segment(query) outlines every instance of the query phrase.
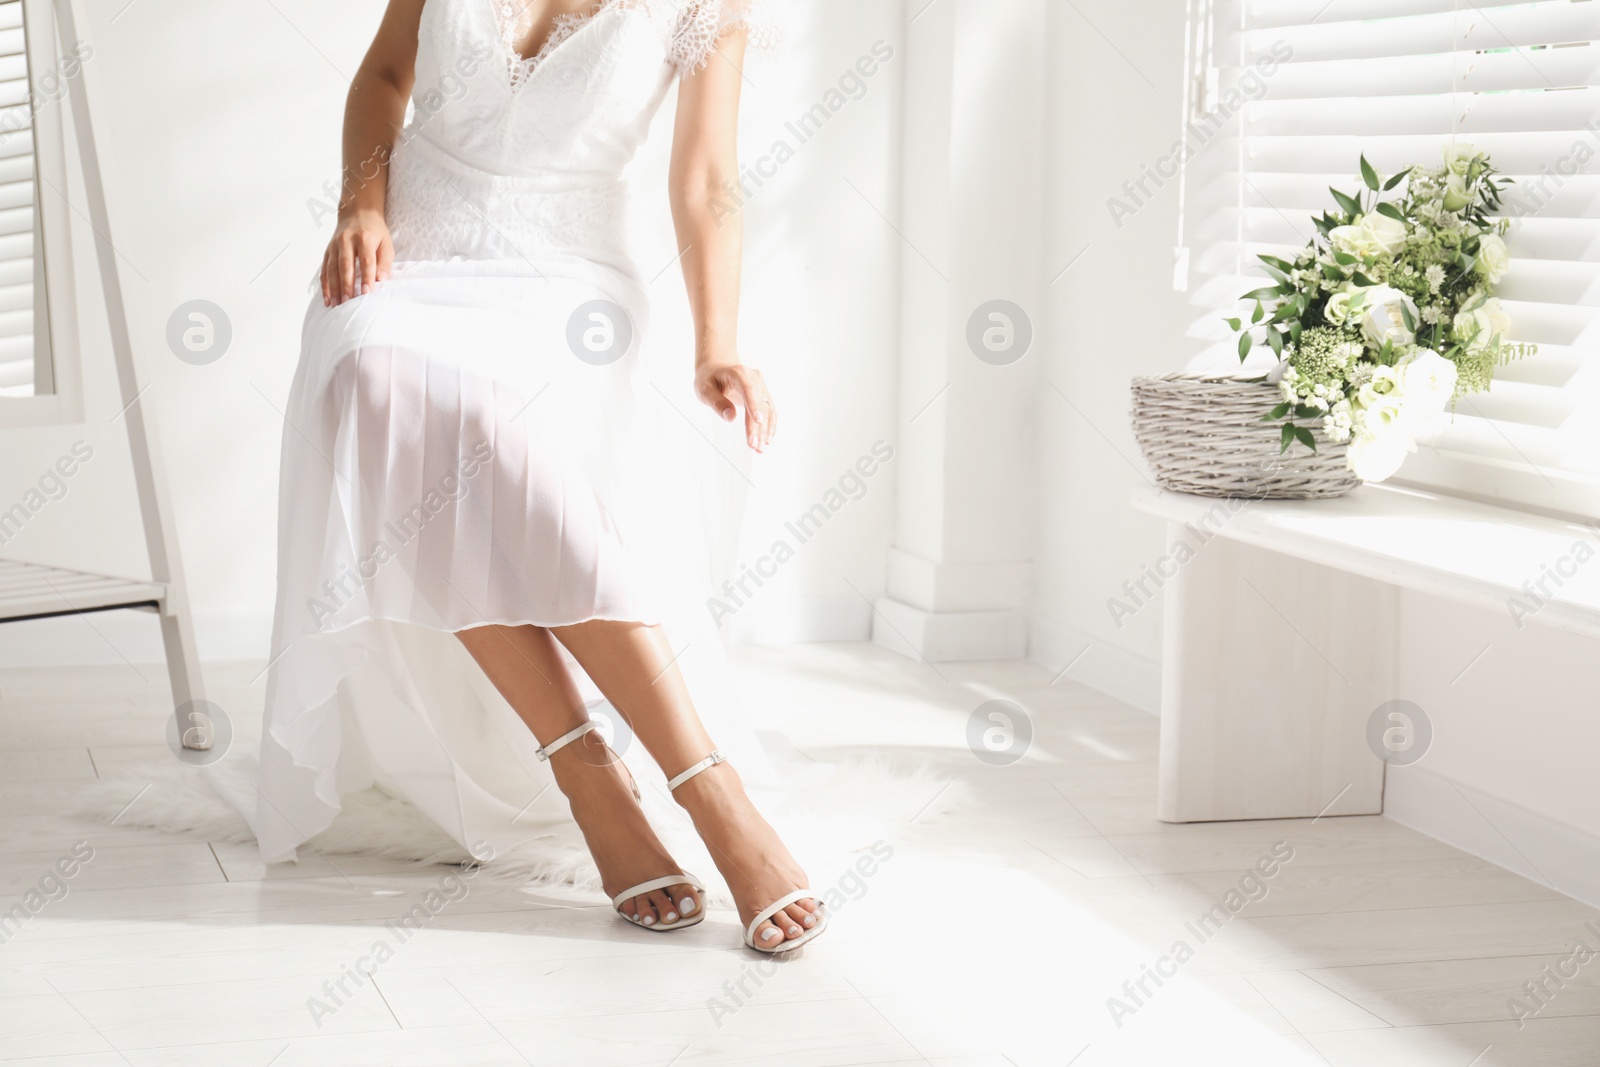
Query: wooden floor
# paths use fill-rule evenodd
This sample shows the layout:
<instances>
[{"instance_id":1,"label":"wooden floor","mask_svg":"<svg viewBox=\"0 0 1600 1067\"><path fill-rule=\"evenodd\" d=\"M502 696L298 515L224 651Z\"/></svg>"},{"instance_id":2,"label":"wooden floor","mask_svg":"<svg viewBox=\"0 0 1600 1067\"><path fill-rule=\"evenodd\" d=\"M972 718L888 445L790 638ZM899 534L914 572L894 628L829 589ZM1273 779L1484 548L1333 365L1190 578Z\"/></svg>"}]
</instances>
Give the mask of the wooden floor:
<instances>
[{"instance_id":1,"label":"wooden floor","mask_svg":"<svg viewBox=\"0 0 1600 1067\"><path fill-rule=\"evenodd\" d=\"M95 853L0 949L0 1060L43 1065L455 1065L938 1064L944 1067L1235 1064L1579 1067L1600 1064L1600 956L1565 964L1569 978L1551 979L1579 942L1600 951L1600 912L1378 817L1174 826L1154 820L1155 720L1026 663L923 666L864 645L750 650L737 659L749 693L762 695L764 724L819 761L874 749L900 765L925 764L960 782L956 815L910 818L868 876L812 869L813 884L838 887L846 899L826 937L775 970L738 948L731 914L670 937L624 928L596 898L478 883L403 941L387 925L456 871L344 857L267 871L245 846L166 840L151 832L85 824L68 816L88 780L163 757L164 683L159 667L0 671L0 914L22 901L81 840ZM968 717L995 698L1016 702L1031 716L1032 746L1020 762L993 767L968 749ZM260 663L211 668L213 698L228 708L261 707ZM393 950L359 986L346 976L382 939ZM1521 997L1529 1017L1518 1025L1510 1001Z\"/></svg>"}]
</instances>

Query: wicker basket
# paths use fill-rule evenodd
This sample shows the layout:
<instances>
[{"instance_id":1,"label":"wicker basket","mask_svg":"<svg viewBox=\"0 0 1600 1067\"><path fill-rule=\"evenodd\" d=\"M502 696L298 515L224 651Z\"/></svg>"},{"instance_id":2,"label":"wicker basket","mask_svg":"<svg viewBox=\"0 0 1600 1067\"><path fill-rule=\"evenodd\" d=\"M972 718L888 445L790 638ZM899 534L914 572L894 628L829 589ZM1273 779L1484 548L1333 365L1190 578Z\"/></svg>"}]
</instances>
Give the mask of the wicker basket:
<instances>
[{"instance_id":1,"label":"wicker basket","mask_svg":"<svg viewBox=\"0 0 1600 1067\"><path fill-rule=\"evenodd\" d=\"M1280 455L1280 424L1261 420L1281 399L1278 389L1264 380L1174 375L1135 378L1132 388L1134 434L1159 484L1166 489L1205 496L1262 499L1310 499L1346 495L1362 483L1346 465L1346 445L1329 443L1319 427L1314 430L1318 444L1315 453L1298 444Z\"/></svg>"}]
</instances>

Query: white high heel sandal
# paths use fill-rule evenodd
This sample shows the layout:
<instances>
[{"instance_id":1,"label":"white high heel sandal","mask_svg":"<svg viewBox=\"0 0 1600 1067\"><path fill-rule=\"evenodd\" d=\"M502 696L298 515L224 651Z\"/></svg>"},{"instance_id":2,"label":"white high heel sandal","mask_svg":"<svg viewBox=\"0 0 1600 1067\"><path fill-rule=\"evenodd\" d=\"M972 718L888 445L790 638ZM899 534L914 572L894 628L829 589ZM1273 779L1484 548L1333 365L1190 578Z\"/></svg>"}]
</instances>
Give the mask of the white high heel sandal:
<instances>
[{"instance_id":1,"label":"white high heel sandal","mask_svg":"<svg viewBox=\"0 0 1600 1067\"><path fill-rule=\"evenodd\" d=\"M822 902L815 892L807 888L794 891L781 897L757 914L745 929L743 939L745 946L762 953L773 954L793 952L822 933L827 925L827 917L820 909L813 914L818 923L795 939L784 938L772 945L757 944L754 934L763 924L789 905L808 898ZM718 750L714 750L710 755L669 780L668 789L673 791L696 775L728 759Z\"/></svg>"},{"instance_id":2,"label":"white high heel sandal","mask_svg":"<svg viewBox=\"0 0 1600 1067\"><path fill-rule=\"evenodd\" d=\"M703 921L707 910L704 902L707 891L695 876L682 872L654 878L624 890L612 898L612 905L619 917L637 927L654 932L665 932L687 929ZM680 914L678 919L670 923L648 924L629 916L621 910L623 902L647 893L679 884L688 884L700 895L699 906L693 914L683 914L679 903ZM540 761L548 761L555 752L602 726L598 720L591 720L537 750L536 755ZM623 769L629 776L631 790L636 800L641 798L637 783L624 764Z\"/></svg>"}]
</instances>

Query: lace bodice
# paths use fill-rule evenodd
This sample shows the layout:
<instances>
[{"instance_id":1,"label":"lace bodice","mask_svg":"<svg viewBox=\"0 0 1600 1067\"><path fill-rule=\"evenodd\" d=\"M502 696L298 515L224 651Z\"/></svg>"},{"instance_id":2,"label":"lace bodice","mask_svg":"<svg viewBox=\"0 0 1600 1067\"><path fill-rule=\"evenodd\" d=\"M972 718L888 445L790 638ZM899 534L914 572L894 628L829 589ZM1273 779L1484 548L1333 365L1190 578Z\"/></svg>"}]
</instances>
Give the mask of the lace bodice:
<instances>
[{"instance_id":1,"label":"lace bodice","mask_svg":"<svg viewBox=\"0 0 1600 1067\"><path fill-rule=\"evenodd\" d=\"M412 119L398 140L389 173L388 217L399 260L526 259L536 254L564 253L624 267L622 173L642 143L673 78L701 69L714 55L715 41L729 26L750 24L750 0L602 0L586 13L558 18L548 40L531 59L518 56L514 42L527 31L520 23L524 0L427 0L419 29Z\"/></svg>"}]
</instances>

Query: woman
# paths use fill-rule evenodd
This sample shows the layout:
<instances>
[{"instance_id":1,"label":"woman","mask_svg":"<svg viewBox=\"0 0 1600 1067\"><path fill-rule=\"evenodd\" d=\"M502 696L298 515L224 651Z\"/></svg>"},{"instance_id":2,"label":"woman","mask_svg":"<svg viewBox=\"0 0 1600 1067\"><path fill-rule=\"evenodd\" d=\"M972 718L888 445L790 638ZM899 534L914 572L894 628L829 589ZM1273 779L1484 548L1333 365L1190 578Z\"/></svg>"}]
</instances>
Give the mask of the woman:
<instances>
[{"instance_id":1,"label":"woman","mask_svg":"<svg viewBox=\"0 0 1600 1067\"><path fill-rule=\"evenodd\" d=\"M644 816L634 779L595 729L583 688L592 681L647 748L729 885L752 949L791 950L822 931L825 920L802 872L749 799L734 765L716 749L695 702L714 699L716 665L683 663L706 622L674 614L693 601L683 567L692 540L666 470L639 366L646 302L624 242L624 171L675 77L679 83L669 194L695 328L694 392L727 421L742 415L745 443L758 453L772 441L777 415L760 373L741 363L735 342L742 231L725 210L727 181L737 181L735 133L749 16L735 0L393 0L350 90L345 121L343 194L288 407L281 480L279 594L254 826L266 860L282 860L331 823L344 795L373 781L410 801L476 854L501 856L549 830L544 789L518 809L549 767L621 916L650 931L680 930L704 918L703 888L673 860ZM719 726L747 767L761 760L748 725L732 719ZM485 676L505 702L484 697Z\"/></svg>"}]
</instances>

